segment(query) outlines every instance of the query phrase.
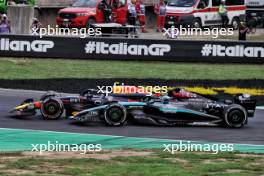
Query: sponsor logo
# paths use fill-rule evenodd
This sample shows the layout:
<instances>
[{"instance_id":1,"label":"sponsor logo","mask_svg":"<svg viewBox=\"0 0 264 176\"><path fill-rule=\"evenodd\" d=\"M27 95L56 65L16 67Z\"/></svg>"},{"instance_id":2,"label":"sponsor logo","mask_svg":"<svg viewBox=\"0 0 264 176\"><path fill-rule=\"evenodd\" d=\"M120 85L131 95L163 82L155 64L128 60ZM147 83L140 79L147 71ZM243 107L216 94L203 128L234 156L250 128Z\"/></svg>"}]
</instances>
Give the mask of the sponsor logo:
<instances>
[{"instance_id":1,"label":"sponsor logo","mask_svg":"<svg viewBox=\"0 0 264 176\"><path fill-rule=\"evenodd\" d=\"M29 41L22 41L16 40L10 41L9 39L5 38L1 38L0 43L0 50L3 51L10 51L27 52L47 52L47 50L52 48L54 47L54 43L53 41L43 40L35 40L31 42Z\"/></svg>"},{"instance_id":2,"label":"sponsor logo","mask_svg":"<svg viewBox=\"0 0 264 176\"><path fill-rule=\"evenodd\" d=\"M152 44L148 46L146 45L129 45L126 43L109 44L104 42L100 42L90 41L86 44L85 48L85 52L88 54L96 53L97 54L105 54L124 55L144 55L149 56L147 55L154 56L164 56L164 54L171 51L171 46L167 44Z\"/></svg>"},{"instance_id":3,"label":"sponsor logo","mask_svg":"<svg viewBox=\"0 0 264 176\"><path fill-rule=\"evenodd\" d=\"M201 56L210 56L229 57L247 57L260 58L264 58L264 48L262 47L246 47L242 45L229 46L215 45L209 44L205 44L202 48L201 54L203 55Z\"/></svg>"}]
</instances>

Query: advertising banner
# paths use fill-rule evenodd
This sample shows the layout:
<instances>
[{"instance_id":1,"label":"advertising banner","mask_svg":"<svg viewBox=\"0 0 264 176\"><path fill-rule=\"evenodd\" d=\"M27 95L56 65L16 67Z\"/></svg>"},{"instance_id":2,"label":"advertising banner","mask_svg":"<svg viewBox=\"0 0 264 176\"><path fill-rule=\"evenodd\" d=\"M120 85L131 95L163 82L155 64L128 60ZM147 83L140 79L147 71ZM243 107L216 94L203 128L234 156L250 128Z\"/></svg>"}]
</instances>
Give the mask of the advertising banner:
<instances>
[{"instance_id":1,"label":"advertising banner","mask_svg":"<svg viewBox=\"0 0 264 176\"><path fill-rule=\"evenodd\" d=\"M40 38L37 36L15 35L0 35L0 56L13 57L23 57L46 58L57 58L80 59L91 59L114 60L139 60L152 61L156 60L161 61L190 62L203 62L226 63L264 63L264 42L240 42L218 41L199 41L177 40L156 40L134 39L104 38L83 38L85 39L69 37L46 37Z\"/></svg>"}]
</instances>

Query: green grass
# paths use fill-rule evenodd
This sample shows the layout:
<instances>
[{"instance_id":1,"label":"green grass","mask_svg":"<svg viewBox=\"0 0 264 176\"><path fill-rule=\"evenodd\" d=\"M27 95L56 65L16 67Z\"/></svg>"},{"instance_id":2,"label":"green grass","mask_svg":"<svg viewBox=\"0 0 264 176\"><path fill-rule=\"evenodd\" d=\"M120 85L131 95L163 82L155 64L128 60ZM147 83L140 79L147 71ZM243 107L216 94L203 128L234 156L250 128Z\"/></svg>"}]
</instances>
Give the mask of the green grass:
<instances>
[{"instance_id":1,"label":"green grass","mask_svg":"<svg viewBox=\"0 0 264 176\"><path fill-rule=\"evenodd\" d=\"M195 64L159 62L143 62L121 61L102 61L80 60L64 60L60 59L56 60L46 59L22 59L0 58L0 79L34 79L57 78L145 78L178 79L184 79L188 80L199 79L228 80L233 79L264 79L264 65L234 64L201 64L193 63Z\"/></svg>"},{"instance_id":2,"label":"green grass","mask_svg":"<svg viewBox=\"0 0 264 176\"><path fill-rule=\"evenodd\" d=\"M63 158L59 159L57 158L53 159L43 158L41 155L33 157L23 157L19 156L14 159L6 157L0 160L1 169L0 171L0 175L19 175L23 173L28 176L39 175L39 176L52 175L59 175L98 176L162 176L175 175L194 176L192 175L201 176L208 176L212 175L219 176L247 176L260 175L264 173L263 161L264 157L263 155L243 155L243 156L233 153L221 153L216 155L208 153L183 153L179 152L174 155L155 150L150 154L142 156L135 156L123 157L121 152L120 156L116 156L107 159L93 158Z\"/></svg>"}]
</instances>

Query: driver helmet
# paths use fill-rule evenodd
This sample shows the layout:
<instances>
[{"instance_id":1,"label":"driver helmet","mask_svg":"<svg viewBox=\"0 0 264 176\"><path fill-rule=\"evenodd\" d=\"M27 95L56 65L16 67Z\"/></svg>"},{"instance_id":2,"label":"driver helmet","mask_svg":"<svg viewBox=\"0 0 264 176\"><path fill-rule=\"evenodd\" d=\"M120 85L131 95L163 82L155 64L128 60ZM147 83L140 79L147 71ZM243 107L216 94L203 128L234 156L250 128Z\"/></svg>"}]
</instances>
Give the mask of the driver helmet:
<instances>
[{"instance_id":1,"label":"driver helmet","mask_svg":"<svg viewBox=\"0 0 264 176\"><path fill-rule=\"evenodd\" d=\"M164 104L168 104L170 100L170 97L168 96L164 96L160 99L162 99L162 103Z\"/></svg>"}]
</instances>

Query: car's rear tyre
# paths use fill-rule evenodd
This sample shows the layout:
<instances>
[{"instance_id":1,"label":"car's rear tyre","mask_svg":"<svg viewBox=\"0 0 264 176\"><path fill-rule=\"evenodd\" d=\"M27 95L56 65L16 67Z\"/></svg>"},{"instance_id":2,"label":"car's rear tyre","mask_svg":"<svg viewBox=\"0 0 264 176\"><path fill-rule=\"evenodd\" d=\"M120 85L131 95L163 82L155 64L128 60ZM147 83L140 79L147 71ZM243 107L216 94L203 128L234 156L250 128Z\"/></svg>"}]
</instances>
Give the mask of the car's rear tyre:
<instances>
[{"instance_id":1,"label":"car's rear tyre","mask_svg":"<svg viewBox=\"0 0 264 176\"><path fill-rule=\"evenodd\" d=\"M244 126L245 123L246 125L247 119L247 115L246 111L242 106L234 104L233 104L225 108L225 109L223 113L224 122L225 126L233 128L240 128Z\"/></svg>"},{"instance_id":2,"label":"car's rear tyre","mask_svg":"<svg viewBox=\"0 0 264 176\"><path fill-rule=\"evenodd\" d=\"M58 98L54 97L50 97L46 99L45 99L42 104L40 111L44 119L59 119L62 115L64 111L63 102Z\"/></svg>"},{"instance_id":3,"label":"car's rear tyre","mask_svg":"<svg viewBox=\"0 0 264 176\"><path fill-rule=\"evenodd\" d=\"M120 104L116 103L114 103L107 106L104 112L104 119L107 124L111 126L120 126L124 124L126 122L127 118L127 111L125 107Z\"/></svg>"}]
</instances>

